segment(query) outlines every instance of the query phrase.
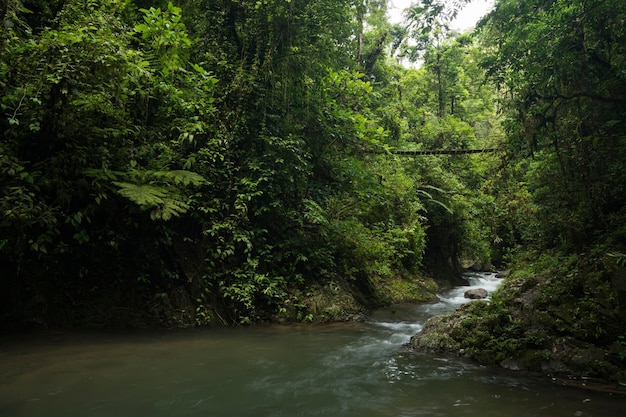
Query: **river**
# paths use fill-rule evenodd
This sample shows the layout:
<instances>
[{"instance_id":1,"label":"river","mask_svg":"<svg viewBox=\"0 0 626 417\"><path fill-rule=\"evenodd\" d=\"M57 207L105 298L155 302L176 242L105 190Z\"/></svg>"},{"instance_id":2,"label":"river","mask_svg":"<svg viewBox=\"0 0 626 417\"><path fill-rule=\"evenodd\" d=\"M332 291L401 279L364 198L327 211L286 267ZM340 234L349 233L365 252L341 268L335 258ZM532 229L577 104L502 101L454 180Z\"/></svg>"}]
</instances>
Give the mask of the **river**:
<instances>
[{"instance_id":1,"label":"river","mask_svg":"<svg viewBox=\"0 0 626 417\"><path fill-rule=\"evenodd\" d=\"M458 287L441 296L438 302L416 305L402 305L375 311L366 322L323 325L291 325L242 328L116 332L51 332L4 337L0 340L0 417L157 417L161 416L248 417L352 416L357 417L461 416L552 417L618 417L626 411L626 398L611 394L588 391L553 383L550 379L526 376L497 368L481 366L461 358L412 352L402 346L419 330L429 316L454 309L464 302L463 293L468 287ZM491 274L472 274L467 276L473 286L494 290L500 281Z\"/></svg>"}]
</instances>

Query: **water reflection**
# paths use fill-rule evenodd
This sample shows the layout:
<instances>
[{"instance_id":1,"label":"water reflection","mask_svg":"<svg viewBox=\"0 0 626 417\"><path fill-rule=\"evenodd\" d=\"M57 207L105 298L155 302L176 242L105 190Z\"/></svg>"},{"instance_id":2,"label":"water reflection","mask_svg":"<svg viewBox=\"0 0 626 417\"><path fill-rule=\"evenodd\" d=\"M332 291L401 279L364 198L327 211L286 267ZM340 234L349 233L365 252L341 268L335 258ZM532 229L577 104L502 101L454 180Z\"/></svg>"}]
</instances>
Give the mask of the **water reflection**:
<instances>
[{"instance_id":1,"label":"water reflection","mask_svg":"<svg viewBox=\"0 0 626 417\"><path fill-rule=\"evenodd\" d=\"M375 312L369 322L314 326L291 326L164 332L136 332L132 334L62 333L25 337L0 342L0 413L1 417L78 416L205 416L209 417L380 416L551 416L619 416L626 404L623 398L558 386L541 379L528 378L502 370L480 366L460 358L413 353L402 347L431 314L452 309L467 300L461 298L466 286L441 295L440 302L422 305L401 305ZM472 284L492 291L498 283L492 275L471 276Z\"/></svg>"}]
</instances>

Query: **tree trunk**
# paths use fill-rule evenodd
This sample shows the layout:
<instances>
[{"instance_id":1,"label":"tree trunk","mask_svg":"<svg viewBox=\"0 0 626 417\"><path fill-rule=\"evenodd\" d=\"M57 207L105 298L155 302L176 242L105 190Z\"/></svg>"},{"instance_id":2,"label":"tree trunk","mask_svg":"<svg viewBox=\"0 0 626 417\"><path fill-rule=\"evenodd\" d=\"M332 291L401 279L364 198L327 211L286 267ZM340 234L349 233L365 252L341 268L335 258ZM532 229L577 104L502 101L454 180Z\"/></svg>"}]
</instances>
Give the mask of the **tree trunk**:
<instances>
[{"instance_id":1,"label":"tree trunk","mask_svg":"<svg viewBox=\"0 0 626 417\"><path fill-rule=\"evenodd\" d=\"M435 69L437 79L438 89L438 105L439 103L438 116L440 118L445 118L445 98L443 82L442 75L441 62L441 54L438 52Z\"/></svg>"},{"instance_id":2,"label":"tree trunk","mask_svg":"<svg viewBox=\"0 0 626 417\"><path fill-rule=\"evenodd\" d=\"M368 56L365 68L365 74L369 76L372 72L376 62L378 58L384 50L385 43L388 33L384 32L379 40L376 47Z\"/></svg>"},{"instance_id":3,"label":"tree trunk","mask_svg":"<svg viewBox=\"0 0 626 417\"><path fill-rule=\"evenodd\" d=\"M363 62L363 54L364 32L364 17L366 9L365 3L361 2L357 7L358 34L357 43L358 41L357 50L357 64L362 66Z\"/></svg>"}]
</instances>

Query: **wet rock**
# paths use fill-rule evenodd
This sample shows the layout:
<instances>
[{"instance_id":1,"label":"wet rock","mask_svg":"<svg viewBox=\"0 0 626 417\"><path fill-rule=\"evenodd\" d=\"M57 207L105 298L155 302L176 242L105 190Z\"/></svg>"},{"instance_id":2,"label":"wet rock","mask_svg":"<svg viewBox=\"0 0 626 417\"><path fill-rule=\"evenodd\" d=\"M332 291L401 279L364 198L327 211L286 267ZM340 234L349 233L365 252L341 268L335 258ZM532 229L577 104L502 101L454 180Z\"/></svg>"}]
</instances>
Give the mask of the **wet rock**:
<instances>
[{"instance_id":1,"label":"wet rock","mask_svg":"<svg viewBox=\"0 0 626 417\"><path fill-rule=\"evenodd\" d=\"M473 315L477 314L487 306L487 303L466 303L459 307L456 311L438 316L433 316L426 321L422 330L410 339L409 346L418 351L426 352L451 353L466 356L472 356L471 351L462 348L460 341L472 331L474 327L474 323L468 323L466 319L468 314Z\"/></svg>"},{"instance_id":2,"label":"wet rock","mask_svg":"<svg viewBox=\"0 0 626 417\"><path fill-rule=\"evenodd\" d=\"M524 368L524 367L518 360L510 358L503 360L500 364L500 366L506 369L512 370L516 371L525 369Z\"/></svg>"},{"instance_id":3,"label":"wet rock","mask_svg":"<svg viewBox=\"0 0 626 417\"><path fill-rule=\"evenodd\" d=\"M452 313L447 315L435 316L428 319L422 331L411 338L409 343L412 348L418 351L437 352L458 352L460 348L460 344L450 336L451 330L460 324L460 317L458 318Z\"/></svg>"},{"instance_id":4,"label":"wet rock","mask_svg":"<svg viewBox=\"0 0 626 417\"><path fill-rule=\"evenodd\" d=\"M465 291L464 296L465 298L472 299L483 299L487 298L488 294L488 290L481 288L477 288L479 289L472 289Z\"/></svg>"},{"instance_id":5,"label":"wet rock","mask_svg":"<svg viewBox=\"0 0 626 417\"><path fill-rule=\"evenodd\" d=\"M496 277L502 279L508 277L508 276L510 273L509 269L504 271L501 271L497 272Z\"/></svg>"},{"instance_id":6,"label":"wet rock","mask_svg":"<svg viewBox=\"0 0 626 417\"><path fill-rule=\"evenodd\" d=\"M563 276L564 272L574 268L570 265L558 269L532 274L525 270L523 274L512 274L504 281L499 293L501 297L497 305L483 302L472 302L462 305L455 313L431 319L425 325L422 331L411 339L411 345L415 350L457 354L468 356L482 364L489 365L497 364L507 369L541 373L568 380L576 379L586 381L593 378L614 384L626 381L626 370L623 359L623 341L617 336L624 334L624 310L618 296L626 294L626 275L622 270L597 272L598 263L588 264L576 264L582 271ZM572 287L578 290L577 296L571 295ZM468 290L467 298L476 290Z\"/></svg>"}]
</instances>

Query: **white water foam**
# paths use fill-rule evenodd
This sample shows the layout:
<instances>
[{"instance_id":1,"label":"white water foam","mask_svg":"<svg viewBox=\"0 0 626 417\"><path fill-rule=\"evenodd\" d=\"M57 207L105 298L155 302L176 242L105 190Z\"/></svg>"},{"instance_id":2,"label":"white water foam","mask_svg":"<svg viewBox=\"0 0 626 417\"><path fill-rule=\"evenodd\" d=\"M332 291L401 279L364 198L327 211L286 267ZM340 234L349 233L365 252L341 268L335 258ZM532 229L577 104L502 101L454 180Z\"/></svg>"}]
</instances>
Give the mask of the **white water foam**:
<instances>
[{"instance_id":1,"label":"white water foam","mask_svg":"<svg viewBox=\"0 0 626 417\"><path fill-rule=\"evenodd\" d=\"M456 287L445 293L438 295L438 302L421 304L410 307L403 305L380 310L370 324L386 331L381 335L386 342L401 344L407 343L413 335L421 331L425 322L430 316L442 314L457 309L460 305L470 302L484 302L484 300L471 300L464 297L466 290L483 288L489 293L488 300L493 292L501 285L502 279L496 277L496 273L468 273L463 275L469 285Z\"/></svg>"},{"instance_id":2,"label":"white water foam","mask_svg":"<svg viewBox=\"0 0 626 417\"><path fill-rule=\"evenodd\" d=\"M385 340L396 346L408 343L411 337L422 330L424 324L418 323L401 321L399 322L372 322L372 324L378 327L386 329L388 334Z\"/></svg>"},{"instance_id":3,"label":"white water foam","mask_svg":"<svg viewBox=\"0 0 626 417\"><path fill-rule=\"evenodd\" d=\"M454 288L445 295L439 295L439 300L444 303L455 308L472 300L468 299L464 297L465 292L469 290L483 288L488 292L488 299L490 299L493 292L499 287L502 282L502 279L496 277L496 273L468 273L463 276L468 281L469 285Z\"/></svg>"}]
</instances>

